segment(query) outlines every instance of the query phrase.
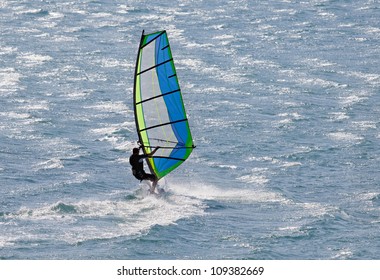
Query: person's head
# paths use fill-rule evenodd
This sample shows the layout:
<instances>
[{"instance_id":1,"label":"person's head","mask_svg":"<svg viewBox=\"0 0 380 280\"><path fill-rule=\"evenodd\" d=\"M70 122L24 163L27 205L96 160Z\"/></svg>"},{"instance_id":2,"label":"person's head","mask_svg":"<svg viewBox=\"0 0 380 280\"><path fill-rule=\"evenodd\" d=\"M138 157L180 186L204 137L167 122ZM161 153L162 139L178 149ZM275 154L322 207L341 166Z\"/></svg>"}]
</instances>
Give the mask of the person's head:
<instances>
[{"instance_id":1,"label":"person's head","mask_svg":"<svg viewBox=\"0 0 380 280\"><path fill-rule=\"evenodd\" d=\"M133 154L139 154L139 149L137 148L133 148Z\"/></svg>"}]
</instances>

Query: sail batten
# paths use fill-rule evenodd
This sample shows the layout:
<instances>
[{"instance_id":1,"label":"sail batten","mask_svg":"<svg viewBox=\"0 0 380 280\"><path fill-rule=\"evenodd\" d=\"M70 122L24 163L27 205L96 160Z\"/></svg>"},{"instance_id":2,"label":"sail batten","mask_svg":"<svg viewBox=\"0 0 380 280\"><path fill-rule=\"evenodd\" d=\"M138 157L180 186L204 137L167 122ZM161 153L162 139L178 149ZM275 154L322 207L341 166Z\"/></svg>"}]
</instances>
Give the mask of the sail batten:
<instances>
[{"instance_id":1,"label":"sail batten","mask_svg":"<svg viewBox=\"0 0 380 280\"><path fill-rule=\"evenodd\" d=\"M166 61L164 61L162 62L149 68L142 71L136 74L139 75L151 70L164 64L172 61L174 59L170 59Z\"/></svg>"},{"instance_id":2,"label":"sail batten","mask_svg":"<svg viewBox=\"0 0 380 280\"><path fill-rule=\"evenodd\" d=\"M168 95L179 91L179 89L166 93L164 93L160 95L149 98L150 99L143 100L137 103L136 105L152 100L156 98L162 97L166 95ZM170 78L169 76L168 78Z\"/></svg>"},{"instance_id":3,"label":"sail batten","mask_svg":"<svg viewBox=\"0 0 380 280\"><path fill-rule=\"evenodd\" d=\"M163 149L159 149L152 158L148 158L147 162L151 171L159 179L167 175L185 161L189 156L195 146L194 145L185 109L169 42L166 31L160 31L155 33L145 34L143 32L138 50L135 73L134 96L134 104L136 127L140 142L143 146L143 150L145 154L150 153L155 147L165 143Z\"/></svg>"},{"instance_id":4,"label":"sail batten","mask_svg":"<svg viewBox=\"0 0 380 280\"><path fill-rule=\"evenodd\" d=\"M140 46L141 49L145 47L149 44L156 40L156 39L164 34L166 34L166 31L161 31L158 35L149 41L145 42L146 43ZM149 35L144 35L147 36Z\"/></svg>"},{"instance_id":5,"label":"sail batten","mask_svg":"<svg viewBox=\"0 0 380 280\"><path fill-rule=\"evenodd\" d=\"M138 131L140 132L148 130L159 127L164 126L170 125L180 122L189 121L186 119L181 119L183 120L178 120L170 122L164 123L159 124L154 126L145 128Z\"/></svg>"}]
</instances>

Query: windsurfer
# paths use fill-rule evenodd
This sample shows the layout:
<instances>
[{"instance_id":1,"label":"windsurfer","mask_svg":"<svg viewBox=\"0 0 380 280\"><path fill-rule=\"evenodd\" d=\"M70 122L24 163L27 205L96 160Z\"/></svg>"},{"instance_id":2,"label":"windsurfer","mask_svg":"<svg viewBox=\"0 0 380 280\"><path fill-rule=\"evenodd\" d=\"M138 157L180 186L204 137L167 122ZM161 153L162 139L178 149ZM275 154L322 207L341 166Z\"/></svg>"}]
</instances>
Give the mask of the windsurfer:
<instances>
[{"instance_id":1,"label":"windsurfer","mask_svg":"<svg viewBox=\"0 0 380 280\"><path fill-rule=\"evenodd\" d=\"M133 150L133 154L130 156L129 161L132 167L132 172L135 177L140 181L145 180L150 180L152 183L150 190L151 193L154 193L158 181L156 176L152 174L148 174L144 171L144 167L143 160L146 158L152 157L155 153L160 147L156 147L151 153L142 155L139 154L139 150L143 147L141 146L138 148L134 148Z\"/></svg>"}]
</instances>

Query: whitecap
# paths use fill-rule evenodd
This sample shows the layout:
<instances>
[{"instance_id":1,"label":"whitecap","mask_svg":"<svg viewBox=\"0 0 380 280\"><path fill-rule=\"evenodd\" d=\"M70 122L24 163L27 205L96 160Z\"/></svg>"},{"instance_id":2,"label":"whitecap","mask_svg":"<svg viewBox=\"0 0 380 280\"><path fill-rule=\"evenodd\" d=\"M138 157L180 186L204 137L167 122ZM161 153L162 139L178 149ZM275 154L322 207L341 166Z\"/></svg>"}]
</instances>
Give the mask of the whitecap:
<instances>
[{"instance_id":1,"label":"whitecap","mask_svg":"<svg viewBox=\"0 0 380 280\"><path fill-rule=\"evenodd\" d=\"M5 93L14 92L21 88L19 88L19 82L21 77L22 79L22 75L19 73L13 68L1 68L0 71L0 93Z\"/></svg>"},{"instance_id":2,"label":"whitecap","mask_svg":"<svg viewBox=\"0 0 380 280\"><path fill-rule=\"evenodd\" d=\"M169 185L170 191L178 195L188 196L196 198L200 200L213 200L229 202L247 203L248 204L260 202L268 203L269 202L274 202L287 203L287 199L282 196L281 194L261 188L236 188L232 187L227 189L218 187L213 185L203 183L194 181L190 181L186 183L174 181L171 180Z\"/></svg>"},{"instance_id":3,"label":"whitecap","mask_svg":"<svg viewBox=\"0 0 380 280\"><path fill-rule=\"evenodd\" d=\"M367 94L353 94L348 96L342 97L340 97L341 103L346 106L350 106L368 99L368 98Z\"/></svg>"},{"instance_id":4,"label":"whitecap","mask_svg":"<svg viewBox=\"0 0 380 280\"><path fill-rule=\"evenodd\" d=\"M220 168L231 169L236 169L239 168L235 165L219 165Z\"/></svg>"},{"instance_id":5,"label":"whitecap","mask_svg":"<svg viewBox=\"0 0 380 280\"><path fill-rule=\"evenodd\" d=\"M376 129L377 127L377 123L374 121L356 121L351 123L353 124L353 125L358 128L362 130L372 129Z\"/></svg>"},{"instance_id":6,"label":"whitecap","mask_svg":"<svg viewBox=\"0 0 380 280\"><path fill-rule=\"evenodd\" d=\"M133 68L134 66L133 64L125 60L120 60L112 58L102 58L100 59L92 60L91 63L98 65L100 65L107 68L120 67L118 66L125 68Z\"/></svg>"},{"instance_id":7,"label":"whitecap","mask_svg":"<svg viewBox=\"0 0 380 280\"><path fill-rule=\"evenodd\" d=\"M28 113L23 113L15 112L11 111L13 112L0 112L0 116L2 116L11 120L23 120L31 118L31 115Z\"/></svg>"},{"instance_id":8,"label":"whitecap","mask_svg":"<svg viewBox=\"0 0 380 280\"><path fill-rule=\"evenodd\" d=\"M328 134L328 137L332 139L333 140L341 142L356 142L364 140L362 139L364 138L353 133L341 131L337 131L339 132L333 132Z\"/></svg>"},{"instance_id":9,"label":"whitecap","mask_svg":"<svg viewBox=\"0 0 380 280\"><path fill-rule=\"evenodd\" d=\"M27 101L23 102L26 103L18 108L29 111L36 111L45 110L49 110L49 104L47 101L39 100L40 101L34 100L30 100L32 101Z\"/></svg>"},{"instance_id":10,"label":"whitecap","mask_svg":"<svg viewBox=\"0 0 380 280\"><path fill-rule=\"evenodd\" d=\"M224 34L222 35L215 36L212 38L220 40L230 39L234 39L234 36L232 35Z\"/></svg>"},{"instance_id":11,"label":"whitecap","mask_svg":"<svg viewBox=\"0 0 380 280\"><path fill-rule=\"evenodd\" d=\"M248 160L249 161L270 161L277 162L279 161L273 158L268 156L259 157L251 156L253 157L249 157Z\"/></svg>"},{"instance_id":12,"label":"whitecap","mask_svg":"<svg viewBox=\"0 0 380 280\"><path fill-rule=\"evenodd\" d=\"M107 112L122 113L127 115L131 113L131 111L129 107L125 105L123 101L114 102L108 101L110 102L101 102L94 105L86 106L84 107L87 108L95 109L102 112Z\"/></svg>"},{"instance_id":13,"label":"whitecap","mask_svg":"<svg viewBox=\"0 0 380 280\"><path fill-rule=\"evenodd\" d=\"M251 174L249 175L245 175L237 178L237 179L246 183L254 183L260 185L261 185L265 184L269 182L269 180L266 176L259 174Z\"/></svg>"},{"instance_id":14,"label":"whitecap","mask_svg":"<svg viewBox=\"0 0 380 280\"><path fill-rule=\"evenodd\" d=\"M300 166L303 164L300 162L283 162L281 166L286 168L291 167Z\"/></svg>"},{"instance_id":15,"label":"whitecap","mask_svg":"<svg viewBox=\"0 0 380 280\"><path fill-rule=\"evenodd\" d=\"M188 196L175 195L170 193L166 194L162 197L150 196L147 191L136 193L131 199L123 200L83 200L75 202L60 201L56 203L50 204L37 208L29 208L23 207L17 212L11 215L13 219L32 220L32 221L45 220L46 227L50 227L56 239L75 244L88 240L99 239L106 239L124 236L133 236L146 233L155 225L167 226L173 224L180 219L183 219L205 214L204 210L206 206L202 201ZM33 238L37 238L36 234L31 233ZM91 220L91 225L85 222ZM59 222L59 227L53 226Z\"/></svg>"},{"instance_id":16,"label":"whitecap","mask_svg":"<svg viewBox=\"0 0 380 280\"><path fill-rule=\"evenodd\" d=\"M31 67L43 64L44 63L53 59L51 56L45 55L41 55L29 52L25 53L20 53L17 58L21 64L22 64L28 67Z\"/></svg>"},{"instance_id":17,"label":"whitecap","mask_svg":"<svg viewBox=\"0 0 380 280\"><path fill-rule=\"evenodd\" d=\"M38 171L41 170L58 169L64 168L63 162L58 158L54 158L37 164L33 167Z\"/></svg>"},{"instance_id":18,"label":"whitecap","mask_svg":"<svg viewBox=\"0 0 380 280\"><path fill-rule=\"evenodd\" d=\"M6 46L4 47L0 46L0 55L6 54L10 54L16 52L17 50L17 48L15 47L10 47ZM1 78L0 80L1 82Z\"/></svg>"},{"instance_id":19,"label":"whitecap","mask_svg":"<svg viewBox=\"0 0 380 280\"><path fill-rule=\"evenodd\" d=\"M354 71L346 73L346 75L351 76L353 77L362 79L367 83L374 85L378 85L380 82L380 75L378 74L370 73L366 73L357 71Z\"/></svg>"},{"instance_id":20,"label":"whitecap","mask_svg":"<svg viewBox=\"0 0 380 280\"><path fill-rule=\"evenodd\" d=\"M72 100L75 100L82 99L90 95L92 93L89 91L80 91L72 90L74 91L70 91L70 92L65 94L65 96Z\"/></svg>"},{"instance_id":21,"label":"whitecap","mask_svg":"<svg viewBox=\"0 0 380 280\"><path fill-rule=\"evenodd\" d=\"M332 259L350 259L353 255L353 251L352 253L351 249L347 248L342 248L344 249L340 249L336 254L332 256Z\"/></svg>"},{"instance_id":22,"label":"whitecap","mask_svg":"<svg viewBox=\"0 0 380 280\"><path fill-rule=\"evenodd\" d=\"M300 229L300 226L288 226L284 227L280 227L279 230L282 231L289 231L291 232L300 231L301 227Z\"/></svg>"},{"instance_id":23,"label":"whitecap","mask_svg":"<svg viewBox=\"0 0 380 280\"><path fill-rule=\"evenodd\" d=\"M332 112L334 113L329 113L330 117L331 115L331 120L334 121L339 121L351 118L347 115L347 113L345 112Z\"/></svg>"},{"instance_id":24,"label":"whitecap","mask_svg":"<svg viewBox=\"0 0 380 280\"><path fill-rule=\"evenodd\" d=\"M78 38L74 36L57 35L53 35L55 36L52 36L52 40L56 42L71 42L78 41Z\"/></svg>"},{"instance_id":25,"label":"whitecap","mask_svg":"<svg viewBox=\"0 0 380 280\"><path fill-rule=\"evenodd\" d=\"M21 10L22 6L21 6L16 9L17 10L19 10L14 13L17 15L23 14L36 15L46 15L50 14L46 11L42 9L31 9Z\"/></svg>"},{"instance_id":26,"label":"whitecap","mask_svg":"<svg viewBox=\"0 0 380 280\"><path fill-rule=\"evenodd\" d=\"M15 245L15 243L17 240L16 238L3 236L1 237L0 238L0 248L11 247Z\"/></svg>"},{"instance_id":27,"label":"whitecap","mask_svg":"<svg viewBox=\"0 0 380 280\"><path fill-rule=\"evenodd\" d=\"M325 60L318 58L309 58L304 60L304 63L310 66L311 67L326 68L324 67L335 66L336 64L336 63L326 60Z\"/></svg>"},{"instance_id":28,"label":"whitecap","mask_svg":"<svg viewBox=\"0 0 380 280\"><path fill-rule=\"evenodd\" d=\"M115 133L118 129L118 125L107 125L107 127L103 127L91 129L90 132L95 133L93 134L104 135L111 135Z\"/></svg>"},{"instance_id":29,"label":"whitecap","mask_svg":"<svg viewBox=\"0 0 380 280\"><path fill-rule=\"evenodd\" d=\"M283 119L278 120L273 123L275 124L279 124L281 125L293 123L294 121L301 120L303 119L302 115L296 112L291 112L293 113L281 113L276 116L283 118Z\"/></svg>"}]
</instances>

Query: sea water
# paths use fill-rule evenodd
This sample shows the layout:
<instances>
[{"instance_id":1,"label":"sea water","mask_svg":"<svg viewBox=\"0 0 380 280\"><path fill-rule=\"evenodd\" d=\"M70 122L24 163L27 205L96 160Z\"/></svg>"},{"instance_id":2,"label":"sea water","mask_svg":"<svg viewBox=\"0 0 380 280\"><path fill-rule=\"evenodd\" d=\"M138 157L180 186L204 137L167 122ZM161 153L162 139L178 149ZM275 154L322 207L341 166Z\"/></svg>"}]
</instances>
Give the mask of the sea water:
<instances>
[{"instance_id":1,"label":"sea water","mask_svg":"<svg viewBox=\"0 0 380 280\"><path fill-rule=\"evenodd\" d=\"M95 0L71 1L1 0L0 8L0 259L380 259L380 252L380 89L380 3L372 0L339 1L327 0L295 1L267 1L245 0L202 1L134 0L119 1ZM160 196L148 195L146 184L140 184L131 174L128 158L137 141L132 102L134 67L142 29L147 33L166 29L168 34L190 124L197 147L187 161L160 183L166 192Z\"/></svg>"}]
</instances>

